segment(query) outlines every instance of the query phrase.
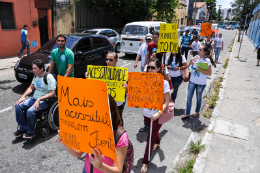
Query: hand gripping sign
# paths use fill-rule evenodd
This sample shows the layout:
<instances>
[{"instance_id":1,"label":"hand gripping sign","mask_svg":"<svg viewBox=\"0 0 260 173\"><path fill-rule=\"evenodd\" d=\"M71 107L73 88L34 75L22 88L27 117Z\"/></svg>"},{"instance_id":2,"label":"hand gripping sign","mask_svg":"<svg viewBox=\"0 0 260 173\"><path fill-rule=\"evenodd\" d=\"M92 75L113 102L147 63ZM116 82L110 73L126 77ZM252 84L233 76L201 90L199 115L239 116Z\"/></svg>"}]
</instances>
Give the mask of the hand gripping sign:
<instances>
[{"instance_id":1,"label":"hand gripping sign","mask_svg":"<svg viewBox=\"0 0 260 173\"><path fill-rule=\"evenodd\" d=\"M128 107L144 108L161 110L163 114L163 106L164 86L164 78L162 74L156 73L149 73L133 72L129 72L128 77L129 78L128 83Z\"/></svg>"},{"instance_id":2,"label":"hand gripping sign","mask_svg":"<svg viewBox=\"0 0 260 173\"><path fill-rule=\"evenodd\" d=\"M157 53L164 52L171 52L178 53L178 38L177 23L167 24L164 23L160 23L160 28L159 39L158 44Z\"/></svg>"},{"instance_id":3,"label":"hand gripping sign","mask_svg":"<svg viewBox=\"0 0 260 173\"><path fill-rule=\"evenodd\" d=\"M71 148L80 151L88 153L92 153L91 148L96 148L100 151L102 155L106 156L112 159L117 163L112 125L109 107L107 89L106 83L102 81L90 79L85 80L85 79L70 78L58 76L58 91L59 111L59 115L60 135L64 143Z\"/></svg>"},{"instance_id":4,"label":"hand gripping sign","mask_svg":"<svg viewBox=\"0 0 260 173\"><path fill-rule=\"evenodd\" d=\"M211 29L212 23L202 23L201 27L201 31L200 36L211 36Z\"/></svg>"},{"instance_id":5,"label":"hand gripping sign","mask_svg":"<svg viewBox=\"0 0 260 173\"><path fill-rule=\"evenodd\" d=\"M125 89L123 85L124 82L125 84L127 80L128 68L115 67L105 66L94 66L88 65L87 71L88 73L88 79L95 79L103 81L107 83L107 85L108 93L116 100L114 101L124 102L125 100Z\"/></svg>"}]
</instances>

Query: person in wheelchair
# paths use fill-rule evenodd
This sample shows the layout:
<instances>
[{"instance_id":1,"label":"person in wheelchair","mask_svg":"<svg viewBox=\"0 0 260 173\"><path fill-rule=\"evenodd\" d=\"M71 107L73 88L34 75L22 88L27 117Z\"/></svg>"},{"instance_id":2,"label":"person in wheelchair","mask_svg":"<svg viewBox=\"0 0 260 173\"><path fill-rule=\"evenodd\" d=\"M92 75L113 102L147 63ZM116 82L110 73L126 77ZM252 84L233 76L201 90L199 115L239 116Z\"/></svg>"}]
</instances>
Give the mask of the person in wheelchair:
<instances>
[{"instance_id":1,"label":"person in wheelchair","mask_svg":"<svg viewBox=\"0 0 260 173\"><path fill-rule=\"evenodd\" d=\"M34 131L34 127L37 117L36 113L41 110L47 109L48 107L48 102L45 100L55 96L56 85L57 85L55 78L51 74L47 74L45 71L44 64L42 60L37 59L32 62L32 66L33 72L35 76L32 81L31 85L29 87L17 102L15 106L16 120L19 126L19 128L15 133L14 131L14 136L17 137L23 136L23 138L27 138L30 139L34 137L35 136ZM33 92L34 91L33 97L31 97L26 99L24 98ZM47 85L44 80L45 72L47 75Z\"/></svg>"}]
</instances>

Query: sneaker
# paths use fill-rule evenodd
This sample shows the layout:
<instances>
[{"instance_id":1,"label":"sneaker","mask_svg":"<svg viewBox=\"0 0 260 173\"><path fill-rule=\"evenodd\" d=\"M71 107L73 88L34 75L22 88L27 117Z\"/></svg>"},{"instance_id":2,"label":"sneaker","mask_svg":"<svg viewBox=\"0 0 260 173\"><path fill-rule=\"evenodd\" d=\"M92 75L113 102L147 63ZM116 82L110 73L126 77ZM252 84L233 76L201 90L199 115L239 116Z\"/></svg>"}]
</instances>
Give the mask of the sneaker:
<instances>
[{"instance_id":1,"label":"sneaker","mask_svg":"<svg viewBox=\"0 0 260 173\"><path fill-rule=\"evenodd\" d=\"M25 134L26 132L19 130L17 130L17 131L13 133L15 137L19 137Z\"/></svg>"},{"instance_id":2,"label":"sneaker","mask_svg":"<svg viewBox=\"0 0 260 173\"><path fill-rule=\"evenodd\" d=\"M23 136L23 138L30 139L36 136L33 134L25 133Z\"/></svg>"},{"instance_id":3,"label":"sneaker","mask_svg":"<svg viewBox=\"0 0 260 173\"><path fill-rule=\"evenodd\" d=\"M20 58L21 55L19 51L18 52L18 57Z\"/></svg>"},{"instance_id":4,"label":"sneaker","mask_svg":"<svg viewBox=\"0 0 260 173\"><path fill-rule=\"evenodd\" d=\"M139 132L142 132L148 129L149 128L145 125L144 124L141 128L140 126Z\"/></svg>"}]
</instances>

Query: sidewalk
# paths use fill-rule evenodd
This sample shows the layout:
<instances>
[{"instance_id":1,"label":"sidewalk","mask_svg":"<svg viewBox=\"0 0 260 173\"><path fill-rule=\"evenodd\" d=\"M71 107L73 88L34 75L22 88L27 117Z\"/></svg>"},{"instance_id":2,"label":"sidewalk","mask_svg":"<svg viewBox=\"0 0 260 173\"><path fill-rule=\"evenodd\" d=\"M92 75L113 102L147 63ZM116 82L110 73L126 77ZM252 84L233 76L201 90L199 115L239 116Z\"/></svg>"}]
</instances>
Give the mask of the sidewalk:
<instances>
[{"instance_id":1,"label":"sidewalk","mask_svg":"<svg viewBox=\"0 0 260 173\"><path fill-rule=\"evenodd\" d=\"M14 67L18 59L19 59L18 56L10 56L12 57L0 58L0 70L6 69ZM21 55L24 56L26 55Z\"/></svg>"},{"instance_id":2,"label":"sidewalk","mask_svg":"<svg viewBox=\"0 0 260 173\"><path fill-rule=\"evenodd\" d=\"M194 172L213 173L244 173L248 172L253 173L260 173L260 90L260 66L256 66L256 59L257 55L254 51L254 46L253 45L246 35L244 35L240 53L241 61L237 58L233 58L238 55L238 51L240 44L239 42L235 42L231 56L228 68L224 77L228 79L223 82L224 95L220 95L219 109L214 111L211 121L212 130L206 133L207 137L204 141L208 141L206 145L206 151L200 154L199 157L201 161L198 165Z\"/></svg>"}]
</instances>

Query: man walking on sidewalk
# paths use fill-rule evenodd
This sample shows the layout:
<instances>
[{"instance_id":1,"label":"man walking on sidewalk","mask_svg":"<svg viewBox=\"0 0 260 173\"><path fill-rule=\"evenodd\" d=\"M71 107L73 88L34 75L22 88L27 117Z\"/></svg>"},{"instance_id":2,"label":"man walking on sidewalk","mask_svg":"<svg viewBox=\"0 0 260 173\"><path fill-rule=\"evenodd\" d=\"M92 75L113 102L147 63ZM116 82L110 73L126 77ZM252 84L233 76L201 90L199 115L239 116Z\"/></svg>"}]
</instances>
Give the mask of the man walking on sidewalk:
<instances>
[{"instance_id":1,"label":"man walking on sidewalk","mask_svg":"<svg viewBox=\"0 0 260 173\"><path fill-rule=\"evenodd\" d=\"M30 55L30 43L28 37L28 30L27 32L28 28L28 25L24 25L23 29L21 31L21 39L22 47L20 51L18 51L18 57L20 57L20 56L26 47L27 49L27 55Z\"/></svg>"}]
</instances>

